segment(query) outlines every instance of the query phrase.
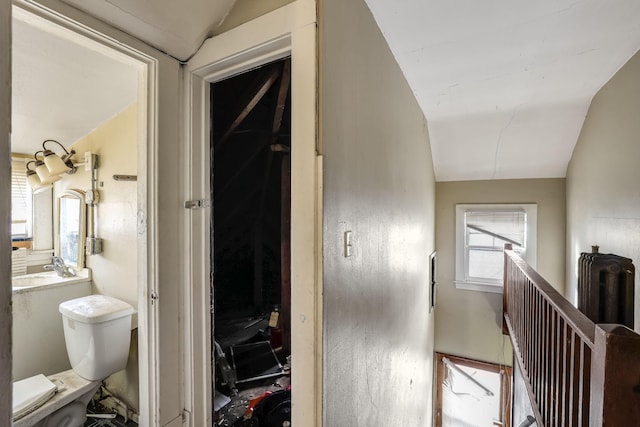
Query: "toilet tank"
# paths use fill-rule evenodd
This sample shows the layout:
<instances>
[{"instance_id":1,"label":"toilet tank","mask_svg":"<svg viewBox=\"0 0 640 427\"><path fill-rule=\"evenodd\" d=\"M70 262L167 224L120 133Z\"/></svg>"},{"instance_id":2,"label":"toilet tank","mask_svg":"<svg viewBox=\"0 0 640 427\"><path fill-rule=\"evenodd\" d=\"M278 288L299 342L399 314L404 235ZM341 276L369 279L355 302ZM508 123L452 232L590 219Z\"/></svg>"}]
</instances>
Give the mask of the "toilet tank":
<instances>
[{"instance_id":1,"label":"toilet tank","mask_svg":"<svg viewBox=\"0 0 640 427\"><path fill-rule=\"evenodd\" d=\"M115 298L103 295L92 295L63 302L58 306L63 318L63 327L67 353L73 370L82 377L88 380L101 380L112 374L125 368L127 364L131 332L131 316L134 310L131 305Z\"/></svg>"}]
</instances>

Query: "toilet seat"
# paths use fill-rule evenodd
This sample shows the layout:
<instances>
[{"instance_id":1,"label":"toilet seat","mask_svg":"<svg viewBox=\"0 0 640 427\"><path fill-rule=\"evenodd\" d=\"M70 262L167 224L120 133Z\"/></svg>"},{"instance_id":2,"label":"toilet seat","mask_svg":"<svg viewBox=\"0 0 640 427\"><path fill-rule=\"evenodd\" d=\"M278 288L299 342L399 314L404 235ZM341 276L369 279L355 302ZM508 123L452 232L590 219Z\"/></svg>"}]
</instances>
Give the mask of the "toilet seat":
<instances>
[{"instance_id":1,"label":"toilet seat","mask_svg":"<svg viewBox=\"0 0 640 427\"><path fill-rule=\"evenodd\" d=\"M54 384L57 388L58 392L40 406L13 422L13 427L30 427L35 425L45 418L74 401L82 401L85 407L93 396L101 384L101 380L91 381L87 380L81 377L71 369L49 376L48 380Z\"/></svg>"},{"instance_id":2,"label":"toilet seat","mask_svg":"<svg viewBox=\"0 0 640 427\"><path fill-rule=\"evenodd\" d=\"M57 386L43 375L41 374L18 381L13 384L13 421L16 421L37 409L54 396L57 390Z\"/></svg>"}]
</instances>

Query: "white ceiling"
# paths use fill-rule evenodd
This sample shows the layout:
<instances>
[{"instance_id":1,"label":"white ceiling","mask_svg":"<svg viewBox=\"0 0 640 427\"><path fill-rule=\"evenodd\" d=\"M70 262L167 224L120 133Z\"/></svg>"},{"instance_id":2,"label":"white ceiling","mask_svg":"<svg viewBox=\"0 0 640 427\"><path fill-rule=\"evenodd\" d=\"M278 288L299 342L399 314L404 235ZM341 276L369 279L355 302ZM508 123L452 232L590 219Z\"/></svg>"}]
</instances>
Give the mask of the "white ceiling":
<instances>
[{"instance_id":1,"label":"white ceiling","mask_svg":"<svg viewBox=\"0 0 640 427\"><path fill-rule=\"evenodd\" d=\"M536 1L474 0L366 0L423 110L428 121L437 181L545 177L563 177L592 97L640 47L640 0L540 0Z\"/></svg>"},{"instance_id":2,"label":"white ceiling","mask_svg":"<svg viewBox=\"0 0 640 427\"><path fill-rule=\"evenodd\" d=\"M49 138L58 140L67 147L136 101L138 68L128 60L89 41L14 7L13 33L12 110L12 151L31 154L40 149L42 141ZM63 0L63 1L140 39L148 44L181 60L187 60L224 19L235 0L191 0L185 1L163 0Z\"/></svg>"},{"instance_id":3,"label":"white ceiling","mask_svg":"<svg viewBox=\"0 0 640 427\"><path fill-rule=\"evenodd\" d=\"M164 52L180 60L185 61L195 53L202 43L224 19L236 0L79 0L63 0L64 2L88 13L98 18Z\"/></svg>"},{"instance_id":4,"label":"white ceiling","mask_svg":"<svg viewBox=\"0 0 640 427\"><path fill-rule=\"evenodd\" d=\"M42 140L55 139L67 147L86 135L136 101L138 68L114 54L107 56L100 48L85 40L81 40L61 28L14 8L12 58L12 152L31 154L42 149Z\"/></svg>"},{"instance_id":5,"label":"white ceiling","mask_svg":"<svg viewBox=\"0 0 640 427\"><path fill-rule=\"evenodd\" d=\"M521 0L366 0L428 120L436 175L438 181L543 177L563 177L591 99L602 86L640 47L640 0L539 0L534 2ZM37 40L36 29L22 28L17 25L14 46L14 142L54 137L74 141L75 128L90 122L87 115L103 115L102 122L117 112L98 112L128 105L110 106L118 96L116 88L131 85L123 74L120 83L109 86L120 64L93 52L74 53L67 40ZM233 5L234 0L154 0L62 0L184 61L192 55L215 27L221 23ZM81 86L81 79L88 76L101 83ZM36 133L39 126L50 129ZM28 34L21 42L21 31Z\"/></svg>"}]
</instances>

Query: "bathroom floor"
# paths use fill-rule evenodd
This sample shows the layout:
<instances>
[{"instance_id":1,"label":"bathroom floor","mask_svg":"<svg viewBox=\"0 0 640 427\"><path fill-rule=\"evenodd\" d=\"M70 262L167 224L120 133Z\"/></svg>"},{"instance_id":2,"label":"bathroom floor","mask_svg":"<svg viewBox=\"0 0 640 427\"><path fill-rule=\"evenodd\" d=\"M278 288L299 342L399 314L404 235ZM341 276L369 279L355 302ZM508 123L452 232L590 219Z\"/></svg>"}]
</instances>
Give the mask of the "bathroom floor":
<instances>
[{"instance_id":1,"label":"bathroom floor","mask_svg":"<svg viewBox=\"0 0 640 427\"><path fill-rule=\"evenodd\" d=\"M108 427L136 427L139 425L134 422L130 420L125 423L123 418L118 416L116 419L96 419L88 418L83 427L103 427L101 426Z\"/></svg>"},{"instance_id":2,"label":"bathroom floor","mask_svg":"<svg viewBox=\"0 0 640 427\"><path fill-rule=\"evenodd\" d=\"M125 422L124 418L118 415L115 419L104 419L87 417L84 427L138 427L138 424L130 420ZM100 413L104 413L109 411L98 411L94 412L90 405L87 410L87 414Z\"/></svg>"}]
</instances>

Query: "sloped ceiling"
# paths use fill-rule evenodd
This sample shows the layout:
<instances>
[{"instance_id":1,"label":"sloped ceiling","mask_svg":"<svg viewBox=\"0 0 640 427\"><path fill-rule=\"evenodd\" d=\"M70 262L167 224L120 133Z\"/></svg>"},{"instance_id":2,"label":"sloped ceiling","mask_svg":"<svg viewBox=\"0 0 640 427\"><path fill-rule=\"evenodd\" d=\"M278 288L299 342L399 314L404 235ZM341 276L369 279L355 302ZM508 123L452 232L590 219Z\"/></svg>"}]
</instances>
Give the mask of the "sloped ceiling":
<instances>
[{"instance_id":1,"label":"sloped ceiling","mask_svg":"<svg viewBox=\"0 0 640 427\"><path fill-rule=\"evenodd\" d=\"M84 43L68 31L14 7L12 29L12 135L11 150L16 153L31 154L42 149L41 143L46 139L55 139L67 147L86 135L136 101L137 93L138 69L114 56L108 56L90 43Z\"/></svg>"},{"instance_id":2,"label":"sloped ceiling","mask_svg":"<svg viewBox=\"0 0 640 427\"><path fill-rule=\"evenodd\" d=\"M563 177L581 128L592 97L640 47L640 1L564 0L515 1L493 0L366 0L428 120L436 177L440 181L545 177ZM223 20L233 5L233 0L181 0L62 0L181 60L187 60Z\"/></svg>"},{"instance_id":3,"label":"sloped ceiling","mask_svg":"<svg viewBox=\"0 0 640 427\"><path fill-rule=\"evenodd\" d=\"M137 68L114 56L109 56L55 25L14 7L12 54L12 152L31 154L40 149L43 140L53 138L69 146L137 100ZM136 37L150 45L180 60L185 60L198 50L201 44L224 19L233 5L235 0L187 0L183 1L161 0L63 0L64 2Z\"/></svg>"},{"instance_id":4,"label":"sloped ceiling","mask_svg":"<svg viewBox=\"0 0 640 427\"><path fill-rule=\"evenodd\" d=\"M203 42L224 19L233 6L235 0L90 0L61 0L64 2L92 15L117 28L136 37L150 45L180 60L184 61L194 54Z\"/></svg>"},{"instance_id":5,"label":"sloped ceiling","mask_svg":"<svg viewBox=\"0 0 640 427\"><path fill-rule=\"evenodd\" d=\"M562 0L516 1L492 0L366 0L423 110L428 122L437 181L545 177L564 177L574 147L592 97L640 47L640 1Z\"/></svg>"}]
</instances>

